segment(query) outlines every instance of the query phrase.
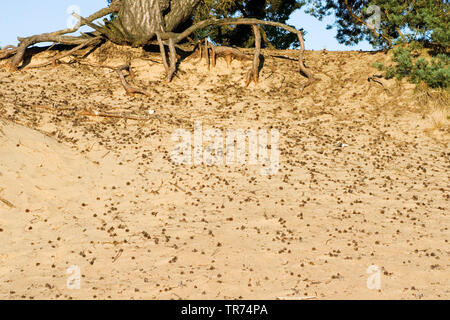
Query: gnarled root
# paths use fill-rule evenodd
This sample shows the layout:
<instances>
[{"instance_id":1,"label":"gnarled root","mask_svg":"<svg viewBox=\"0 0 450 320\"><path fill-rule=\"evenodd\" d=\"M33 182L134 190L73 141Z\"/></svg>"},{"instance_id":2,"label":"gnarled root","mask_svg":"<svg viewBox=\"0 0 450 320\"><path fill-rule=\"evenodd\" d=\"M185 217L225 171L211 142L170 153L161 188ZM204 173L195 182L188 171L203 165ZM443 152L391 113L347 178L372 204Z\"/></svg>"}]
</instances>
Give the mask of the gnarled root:
<instances>
[{"instance_id":1,"label":"gnarled root","mask_svg":"<svg viewBox=\"0 0 450 320\"><path fill-rule=\"evenodd\" d=\"M215 47L214 48L214 53L216 57L216 59L220 57L221 57L225 58L227 65L230 66L233 60L241 60L239 61L247 60L251 60L251 58L247 55L241 52L239 49L230 47L222 46L217 46Z\"/></svg>"},{"instance_id":2,"label":"gnarled root","mask_svg":"<svg viewBox=\"0 0 450 320\"><path fill-rule=\"evenodd\" d=\"M258 83L259 77L260 66L261 46L261 35L259 27L260 26L252 25L252 27L255 37L255 50L252 68L247 73L245 86L247 87L252 81L256 84Z\"/></svg>"},{"instance_id":3,"label":"gnarled root","mask_svg":"<svg viewBox=\"0 0 450 320\"><path fill-rule=\"evenodd\" d=\"M213 45L205 39L205 43L204 46L199 46L198 48L199 52L198 57L199 55L200 60L205 56L207 64L211 64L215 68L217 59L221 57L225 59L228 66L228 68L233 60L239 60L241 61L246 60L250 60L252 59L249 55L242 53L239 49L231 47L223 46L215 46ZM210 61L208 61L208 57L210 57Z\"/></svg>"},{"instance_id":4,"label":"gnarled root","mask_svg":"<svg viewBox=\"0 0 450 320\"><path fill-rule=\"evenodd\" d=\"M114 12L117 12L118 8L117 4L106 8L102 9L85 19L82 20L85 22L80 21L74 28L70 28L50 33L46 33L25 38L17 38L20 42L19 46L15 48L15 52L8 52L9 50L0 53L0 59L7 58L13 53L14 55L9 62L9 69L12 71L16 71L22 62L27 48L38 43L45 42L51 42L69 45L80 45L86 42L86 37L84 36L77 37L71 36L65 36L65 34L74 33L82 26L86 24L86 22L90 22Z\"/></svg>"},{"instance_id":5,"label":"gnarled root","mask_svg":"<svg viewBox=\"0 0 450 320\"><path fill-rule=\"evenodd\" d=\"M204 48L205 58L207 62L208 70L210 70L210 48L211 46L208 40L205 37L205 44ZM215 64L215 59L214 61L214 66Z\"/></svg>"},{"instance_id":6,"label":"gnarled root","mask_svg":"<svg viewBox=\"0 0 450 320\"><path fill-rule=\"evenodd\" d=\"M86 38L82 37L75 37L58 35L57 33L49 33L22 39L18 39L21 41L19 46L17 47L16 52L9 62L9 67L10 71L17 71L22 61L25 54L27 48L32 45L42 42L52 42L59 43L67 45L79 45L86 42Z\"/></svg>"},{"instance_id":7,"label":"gnarled root","mask_svg":"<svg viewBox=\"0 0 450 320\"><path fill-rule=\"evenodd\" d=\"M128 84L123 73L123 69L129 72L130 76L134 76L131 70L129 65L123 65L114 70L116 71L116 72L119 76L122 84L128 95L133 96L137 93L145 95L149 97L153 96L148 92L144 90L131 86Z\"/></svg>"},{"instance_id":8,"label":"gnarled root","mask_svg":"<svg viewBox=\"0 0 450 320\"><path fill-rule=\"evenodd\" d=\"M160 51L162 58L163 65L165 69L167 77L167 81L169 81L170 82L175 74L178 60L178 57L176 53L175 43L173 38L169 38L169 61L168 63L165 49L164 44L161 38L160 33L157 33L157 38L159 45Z\"/></svg>"},{"instance_id":9,"label":"gnarled root","mask_svg":"<svg viewBox=\"0 0 450 320\"><path fill-rule=\"evenodd\" d=\"M9 57L17 52L17 47L10 45L7 46L0 50L0 59L4 59Z\"/></svg>"},{"instance_id":10,"label":"gnarled root","mask_svg":"<svg viewBox=\"0 0 450 320\"><path fill-rule=\"evenodd\" d=\"M93 38L88 40L68 51L58 55L54 57L49 61L38 65L31 66L30 68L37 68L44 67L50 65L54 66L58 60L59 60L70 55L71 55L77 51L91 45L96 45L101 42L101 38Z\"/></svg>"},{"instance_id":11,"label":"gnarled root","mask_svg":"<svg viewBox=\"0 0 450 320\"><path fill-rule=\"evenodd\" d=\"M157 38L159 45L160 51L162 58L162 62L165 69L167 76L169 73L169 66L167 60L166 53L165 49L164 44L161 38L160 33L157 33Z\"/></svg>"},{"instance_id":12,"label":"gnarled root","mask_svg":"<svg viewBox=\"0 0 450 320\"><path fill-rule=\"evenodd\" d=\"M170 60L169 71L167 75L167 80L170 82L175 74L177 66L177 62L178 62L175 45L175 42L173 38L170 38L169 40Z\"/></svg>"},{"instance_id":13,"label":"gnarled root","mask_svg":"<svg viewBox=\"0 0 450 320\"><path fill-rule=\"evenodd\" d=\"M294 28L279 22L268 21L251 18L229 18L225 19L211 19L198 22L180 33L175 33L167 32L161 35L162 39L171 37L175 37L175 42L179 42L189 36L198 29L206 28L210 26L233 25L267 25L282 28L297 35L300 43L299 58L299 63L300 73L307 77L308 79L307 83L301 86L301 93L307 87L319 79L315 78L312 72L306 66L304 62L304 58L305 46L302 32ZM253 69L250 79L251 78L255 77Z\"/></svg>"}]
</instances>

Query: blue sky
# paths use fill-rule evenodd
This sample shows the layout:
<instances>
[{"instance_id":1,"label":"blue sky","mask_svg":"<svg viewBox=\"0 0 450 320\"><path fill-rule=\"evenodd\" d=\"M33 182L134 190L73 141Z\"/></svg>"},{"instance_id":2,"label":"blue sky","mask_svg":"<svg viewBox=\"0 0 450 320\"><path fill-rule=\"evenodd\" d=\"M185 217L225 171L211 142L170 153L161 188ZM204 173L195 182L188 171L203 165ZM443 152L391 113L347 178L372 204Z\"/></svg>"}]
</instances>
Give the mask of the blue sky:
<instances>
[{"instance_id":1,"label":"blue sky","mask_svg":"<svg viewBox=\"0 0 450 320\"><path fill-rule=\"evenodd\" d=\"M82 16L88 16L106 5L106 0L47 0L43 1L31 0L16 0L14 1L3 1L0 13L0 46L5 46L9 44L17 45L17 36L28 36L41 33L54 31L66 28L68 23L72 18L68 12L68 9L73 6L78 6ZM334 37L335 33L335 29L326 30L326 24L334 22L332 17L322 22L313 17L298 10L294 12L288 23L293 25L299 28L302 27L309 33L305 36L305 42L307 49L319 50L323 49L332 50L369 50L373 48L367 43L361 43L355 46L345 46L338 43ZM84 26L84 31L91 29Z\"/></svg>"}]
</instances>

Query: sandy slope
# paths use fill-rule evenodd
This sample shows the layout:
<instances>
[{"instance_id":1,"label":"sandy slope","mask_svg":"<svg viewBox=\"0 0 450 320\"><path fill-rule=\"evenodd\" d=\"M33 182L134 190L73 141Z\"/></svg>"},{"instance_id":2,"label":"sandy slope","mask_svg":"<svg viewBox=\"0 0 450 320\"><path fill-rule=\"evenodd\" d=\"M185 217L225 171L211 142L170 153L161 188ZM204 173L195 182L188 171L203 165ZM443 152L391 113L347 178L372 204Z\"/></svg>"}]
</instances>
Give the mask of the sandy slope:
<instances>
[{"instance_id":1,"label":"sandy slope","mask_svg":"<svg viewBox=\"0 0 450 320\"><path fill-rule=\"evenodd\" d=\"M0 298L88 298L205 299L226 298L273 299L278 297L359 298L381 299L390 298L449 298L449 132L448 109L413 92L413 86L380 79L384 85L366 80L377 71L369 67L373 61L387 61L388 57L381 53L307 52L307 62L321 80L301 96L296 88L305 80L298 75L294 51L267 51L260 85L243 88L242 84L249 62L234 62L230 70L222 59L208 75L204 62L188 59L182 62L180 74L170 85L161 80L164 73L157 54L132 50L116 53L106 45L84 60L92 66L68 65L25 70L12 74L0 69L0 220ZM277 175L261 176L260 165L175 165L169 157L176 144L171 135L178 129L193 130L194 121L201 121L205 129L277 129L280 133L280 167ZM126 97L115 72L91 65L119 65L130 58L136 74L133 84L151 91L153 97ZM150 109L156 112L148 122L83 116L80 112L86 110L147 116ZM381 269L381 290L368 290L366 269L373 264ZM82 277L80 290L68 290L66 268L79 265ZM33 58L32 64L44 61L55 53L45 52Z\"/></svg>"}]
</instances>

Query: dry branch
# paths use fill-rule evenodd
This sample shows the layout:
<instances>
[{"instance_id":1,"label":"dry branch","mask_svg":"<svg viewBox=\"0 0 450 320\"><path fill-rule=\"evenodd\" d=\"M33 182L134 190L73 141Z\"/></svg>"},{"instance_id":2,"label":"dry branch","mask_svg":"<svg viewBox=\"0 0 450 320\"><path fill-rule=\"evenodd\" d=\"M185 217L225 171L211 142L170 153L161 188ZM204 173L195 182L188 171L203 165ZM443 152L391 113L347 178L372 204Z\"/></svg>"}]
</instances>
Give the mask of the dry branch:
<instances>
[{"instance_id":1,"label":"dry branch","mask_svg":"<svg viewBox=\"0 0 450 320\"><path fill-rule=\"evenodd\" d=\"M0 196L0 201L7 205L7 206L11 208L15 207L11 202L1 197ZM0 192L1 192L5 189L1 187L0 188Z\"/></svg>"},{"instance_id":2,"label":"dry branch","mask_svg":"<svg viewBox=\"0 0 450 320\"><path fill-rule=\"evenodd\" d=\"M234 60L240 60L240 61L245 60L249 60L253 59L246 54L242 53L239 49L230 47L222 46L215 46L214 49L214 53L216 57L216 59L219 57L224 57L226 61L228 66L230 66L231 62Z\"/></svg>"},{"instance_id":3,"label":"dry branch","mask_svg":"<svg viewBox=\"0 0 450 320\"><path fill-rule=\"evenodd\" d=\"M211 53L212 51L211 60L212 66L215 67L216 65L216 58L215 47L211 44L210 43Z\"/></svg>"},{"instance_id":4,"label":"dry branch","mask_svg":"<svg viewBox=\"0 0 450 320\"><path fill-rule=\"evenodd\" d=\"M209 43L207 39L205 37L205 44L204 48L205 58L207 62L208 70L210 70L210 62L209 47Z\"/></svg>"}]
</instances>

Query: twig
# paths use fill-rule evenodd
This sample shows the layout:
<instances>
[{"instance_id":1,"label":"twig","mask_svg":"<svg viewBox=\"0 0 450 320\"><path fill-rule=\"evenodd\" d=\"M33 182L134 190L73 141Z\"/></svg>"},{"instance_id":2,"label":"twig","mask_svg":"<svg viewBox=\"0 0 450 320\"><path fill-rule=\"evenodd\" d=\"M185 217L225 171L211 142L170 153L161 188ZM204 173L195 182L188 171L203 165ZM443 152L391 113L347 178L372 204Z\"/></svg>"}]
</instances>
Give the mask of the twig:
<instances>
[{"instance_id":1,"label":"twig","mask_svg":"<svg viewBox=\"0 0 450 320\"><path fill-rule=\"evenodd\" d=\"M181 187L177 185L179 184L170 182L169 183L181 191L185 193L186 193L186 190L185 190Z\"/></svg>"},{"instance_id":2,"label":"twig","mask_svg":"<svg viewBox=\"0 0 450 320\"><path fill-rule=\"evenodd\" d=\"M210 70L210 62L209 47L209 43L206 37L205 39L205 47L204 45L205 58L207 62L208 70Z\"/></svg>"},{"instance_id":3,"label":"twig","mask_svg":"<svg viewBox=\"0 0 450 320\"><path fill-rule=\"evenodd\" d=\"M6 46L2 49L0 51L0 59L3 59L8 57L16 53L17 51L17 47L11 45L7 45L9 46Z\"/></svg>"},{"instance_id":4,"label":"twig","mask_svg":"<svg viewBox=\"0 0 450 320\"><path fill-rule=\"evenodd\" d=\"M5 199L0 197L0 201L1 201L5 204L11 208L15 207L12 203ZM0 192L1 192L5 189L1 187L0 188Z\"/></svg>"},{"instance_id":5,"label":"twig","mask_svg":"<svg viewBox=\"0 0 450 320\"><path fill-rule=\"evenodd\" d=\"M376 83L382 86L384 90L388 92L389 94L390 92L390 90L384 86L384 84L380 81L376 79L377 77L380 78L380 76L374 75L369 77L368 78L368 82L372 82L371 81Z\"/></svg>"},{"instance_id":6,"label":"twig","mask_svg":"<svg viewBox=\"0 0 450 320\"><path fill-rule=\"evenodd\" d=\"M113 263L115 263L122 254L123 253L123 249L119 249L119 251L113 259Z\"/></svg>"},{"instance_id":7,"label":"twig","mask_svg":"<svg viewBox=\"0 0 450 320\"><path fill-rule=\"evenodd\" d=\"M48 110L53 112L56 111L57 111L54 107L47 105L31 105L31 107L36 108Z\"/></svg>"},{"instance_id":8,"label":"twig","mask_svg":"<svg viewBox=\"0 0 450 320\"><path fill-rule=\"evenodd\" d=\"M308 81L301 89L302 92L308 86L321 79L315 78L312 72L305 66L304 61L305 43L304 45L303 33L295 28L279 22L268 21L251 18L228 18L224 19L212 19L204 20L194 24L190 27L180 33L166 32L160 36L164 39L175 38L175 42L177 43L190 35L197 30L211 26L232 25L267 25L282 28L292 33L296 34L300 42L299 64L300 70L308 79Z\"/></svg>"},{"instance_id":9,"label":"twig","mask_svg":"<svg viewBox=\"0 0 450 320\"><path fill-rule=\"evenodd\" d=\"M169 44L170 60L169 72L167 76L167 80L170 82L172 79L176 71L177 61L177 56L176 51L174 38L170 38L169 40Z\"/></svg>"},{"instance_id":10,"label":"twig","mask_svg":"<svg viewBox=\"0 0 450 320\"><path fill-rule=\"evenodd\" d=\"M13 208L15 207L11 202L1 197L0 196L0 201L7 205L8 207Z\"/></svg>"}]
</instances>

